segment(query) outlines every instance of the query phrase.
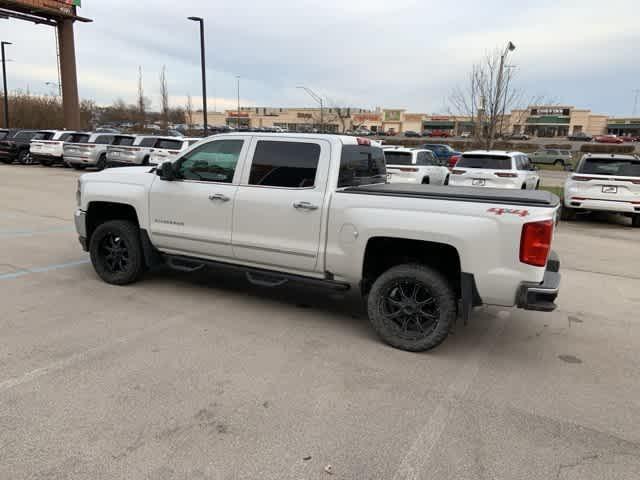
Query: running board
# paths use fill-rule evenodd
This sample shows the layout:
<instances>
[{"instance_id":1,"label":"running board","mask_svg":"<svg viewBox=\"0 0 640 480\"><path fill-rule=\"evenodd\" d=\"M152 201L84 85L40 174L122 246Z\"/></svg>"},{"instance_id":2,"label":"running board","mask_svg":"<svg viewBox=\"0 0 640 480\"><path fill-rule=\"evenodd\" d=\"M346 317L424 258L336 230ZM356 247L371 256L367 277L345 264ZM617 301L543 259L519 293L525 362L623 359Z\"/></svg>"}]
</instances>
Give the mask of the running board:
<instances>
[{"instance_id":1,"label":"running board","mask_svg":"<svg viewBox=\"0 0 640 480\"><path fill-rule=\"evenodd\" d=\"M275 287L283 285L289 281L316 287L339 291L345 291L351 289L348 283L341 282L326 278L322 279L252 267L178 255L172 255L164 254L163 256L167 265L171 268L185 272L194 272L200 270L206 266L216 269L224 269L244 273L248 281L255 285L267 287Z\"/></svg>"}]
</instances>

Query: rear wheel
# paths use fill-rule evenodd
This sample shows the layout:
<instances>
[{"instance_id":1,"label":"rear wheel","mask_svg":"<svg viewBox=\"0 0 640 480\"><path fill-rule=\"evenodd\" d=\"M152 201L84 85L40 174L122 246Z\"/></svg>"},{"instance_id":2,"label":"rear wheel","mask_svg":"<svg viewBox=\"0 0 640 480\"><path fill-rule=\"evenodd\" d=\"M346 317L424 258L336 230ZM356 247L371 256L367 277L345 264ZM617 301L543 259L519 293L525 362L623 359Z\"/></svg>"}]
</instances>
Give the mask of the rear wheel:
<instances>
[{"instance_id":1,"label":"rear wheel","mask_svg":"<svg viewBox=\"0 0 640 480\"><path fill-rule=\"evenodd\" d=\"M393 347L408 351L418 352L434 348L445 340L456 317L456 296L450 285L440 273L425 266L417 264L406 264L393 267L381 275L374 283L368 297L368 316L375 330L384 341Z\"/></svg>"},{"instance_id":2,"label":"rear wheel","mask_svg":"<svg viewBox=\"0 0 640 480\"><path fill-rule=\"evenodd\" d=\"M527 189L526 184L522 184L521 188L522 190L526 190Z\"/></svg>"},{"instance_id":3,"label":"rear wheel","mask_svg":"<svg viewBox=\"0 0 640 480\"><path fill-rule=\"evenodd\" d=\"M635 228L640 228L640 214L635 214L632 218L632 226Z\"/></svg>"},{"instance_id":4,"label":"rear wheel","mask_svg":"<svg viewBox=\"0 0 640 480\"><path fill-rule=\"evenodd\" d=\"M430 184L430 180L429 177L424 177L422 181L422 184Z\"/></svg>"},{"instance_id":5,"label":"rear wheel","mask_svg":"<svg viewBox=\"0 0 640 480\"><path fill-rule=\"evenodd\" d=\"M444 182L444 185L447 186L449 185L450 176L448 175L447 175Z\"/></svg>"},{"instance_id":6,"label":"rear wheel","mask_svg":"<svg viewBox=\"0 0 640 480\"><path fill-rule=\"evenodd\" d=\"M554 163L555 166L560 166L564 167L565 166L565 162L563 160L559 159L556 159Z\"/></svg>"},{"instance_id":7,"label":"rear wheel","mask_svg":"<svg viewBox=\"0 0 640 480\"><path fill-rule=\"evenodd\" d=\"M120 220L112 220L104 223L97 227L90 240L90 257L95 270L102 280L108 283L116 285L123 285L135 282L140 276L144 270L143 254L139 234L139 229L133 222Z\"/></svg>"},{"instance_id":8,"label":"rear wheel","mask_svg":"<svg viewBox=\"0 0 640 480\"><path fill-rule=\"evenodd\" d=\"M538 181L535 187L535 190L539 190L540 186L540 181Z\"/></svg>"},{"instance_id":9,"label":"rear wheel","mask_svg":"<svg viewBox=\"0 0 640 480\"><path fill-rule=\"evenodd\" d=\"M83 170L87 167L85 165L77 164L71 164L72 168L76 170Z\"/></svg>"},{"instance_id":10,"label":"rear wheel","mask_svg":"<svg viewBox=\"0 0 640 480\"><path fill-rule=\"evenodd\" d=\"M97 170L102 170L107 167L106 166L107 159L105 153L102 153L99 157L99 158L96 165Z\"/></svg>"},{"instance_id":11,"label":"rear wheel","mask_svg":"<svg viewBox=\"0 0 640 480\"><path fill-rule=\"evenodd\" d=\"M563 204L561 208L560 215L561 220L566 221L572 221L576 220L577 215L575 209L568 207L567 206Z\"/></svg>"},{"instance_id":12,"label":"rear wheel","mask_svg":"<svg viewBox=\"0 0 640 480\"><path fill-rule=\"evenodd\" d=\"M142 164L142 166L146 166L149 165L149 156L145 156L147 157L144 157Z\"/></svg>"},{"instance_id":13,"label":"rear wheel","mask_svg":"<svg viewBox=\"0 0 640 480\"><path fill-rule=\"evenodd\" d=\"M51 167L53 163L51 160L45 159L44 158L40 160L40 165L43 166L47 167Z\"/></svg>"}]
</instances>

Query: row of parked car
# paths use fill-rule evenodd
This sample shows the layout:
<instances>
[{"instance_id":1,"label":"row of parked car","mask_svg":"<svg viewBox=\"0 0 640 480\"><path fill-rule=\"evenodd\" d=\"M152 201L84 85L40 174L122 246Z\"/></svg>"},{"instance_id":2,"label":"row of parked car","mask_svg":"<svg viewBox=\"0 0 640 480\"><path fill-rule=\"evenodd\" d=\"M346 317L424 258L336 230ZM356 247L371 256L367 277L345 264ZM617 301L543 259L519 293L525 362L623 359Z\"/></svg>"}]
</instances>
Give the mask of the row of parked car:
<instances>
[{"instance_id":1,"label":"row of parked car","mask_svg":"<svg viewBox=\"0 0 640 480\"><path fill-rule=\"evenodd\" d=\"M4 163L14 163L27 164L38 163L44 166L51 166L61 164L81 170L91 166L100 170L112 166L159 164L172 159L202 138L194 138L110 133L106 132L78 132L62 130L0 130L0 160Z\"/></svg>"}]
</instances>

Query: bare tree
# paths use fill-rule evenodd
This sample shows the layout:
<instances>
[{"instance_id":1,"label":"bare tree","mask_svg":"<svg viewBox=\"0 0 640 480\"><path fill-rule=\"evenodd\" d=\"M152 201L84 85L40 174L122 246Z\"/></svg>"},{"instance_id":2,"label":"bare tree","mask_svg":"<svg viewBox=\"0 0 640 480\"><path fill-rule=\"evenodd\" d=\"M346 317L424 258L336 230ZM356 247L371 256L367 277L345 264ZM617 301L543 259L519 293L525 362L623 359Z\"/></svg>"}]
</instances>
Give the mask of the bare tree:
<instances>
[{"instance_id":1,"label":"bare tree","mask_svg":"<svg viewBox=\"0 0 640 480\"><path fill-rule=\"evenodd\" d=\"M139 65L138 74L138 86L137 103L137 107L138 121L140 128L144 128L146 121L146 103L144 95L142 67Z\"/></svg>"},{"instance_id":2,"label":"bare tree","mask_svg":"<svg viewBox=\"0 0 640 480\"><path fill-rule=\"evenodd\" d=\"M486 55L480 63L473 65L465 87L455 87L450 97L450 101L457 113L471 117L475 136L477 140L485 144L488 149L492 148L496 135L504 124L505 112L512 108L522 94L516 87L507 92L506 86L510 84L514 73L512 69L505 69L505 61L507 54L515 47L510 43L504 53L497 50Z\"/></svg>"},{"instance_id":3,"label":"bare tree","mask_svg":"<svg viewBox=\"0 0 640 480\"><path fill-rule=\"evenodd\" d=\"M190 96L190 93L187 97L187 102L185 108L185 117L187 125L188 130L192 130L194 123L193 116L194 118L194 111L191 94Z\"/></svg>"},{"instance_id":4,"label":"bare tree","mask_svg":"<svg viewBox=\"0 0 640 480\"><path fill-rule=\"evenodd\" d=\"M160 86L161 108L161 117L162 129L166 131L168 127L170 110L169 103L169 95L166 76L166 66L163 66L160 75Z\"/></svg>"}]
</instances>

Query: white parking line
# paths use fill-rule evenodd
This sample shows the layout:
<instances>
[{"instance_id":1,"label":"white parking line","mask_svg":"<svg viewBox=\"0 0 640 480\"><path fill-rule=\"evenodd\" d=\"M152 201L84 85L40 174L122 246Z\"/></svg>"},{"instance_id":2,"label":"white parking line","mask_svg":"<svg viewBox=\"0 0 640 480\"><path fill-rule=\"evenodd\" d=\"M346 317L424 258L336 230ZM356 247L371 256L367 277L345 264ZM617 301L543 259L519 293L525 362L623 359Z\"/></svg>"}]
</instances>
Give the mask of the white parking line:
<instances>
[{"instance_id":1,"label":"white parking line","mask_svg":"<svg viewBox=\"0 0 640 480\"><path fill-rule=\"evenodd\" d=\"M42 267L37 267L26 269L19 270L14 272L2 274L0 276L0 280L8 280L18 278L29 274L38 273L42 273L51 271L56 270L69 268L87 264L90 263L90 259L86 258L85 259L68 262L66 263L50 265Z\"/></svg>"}]
</instances>

